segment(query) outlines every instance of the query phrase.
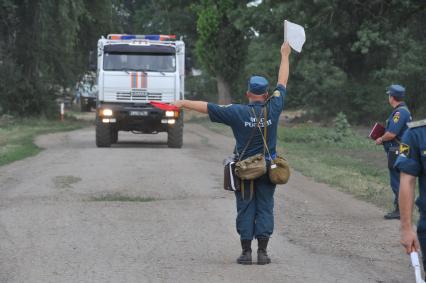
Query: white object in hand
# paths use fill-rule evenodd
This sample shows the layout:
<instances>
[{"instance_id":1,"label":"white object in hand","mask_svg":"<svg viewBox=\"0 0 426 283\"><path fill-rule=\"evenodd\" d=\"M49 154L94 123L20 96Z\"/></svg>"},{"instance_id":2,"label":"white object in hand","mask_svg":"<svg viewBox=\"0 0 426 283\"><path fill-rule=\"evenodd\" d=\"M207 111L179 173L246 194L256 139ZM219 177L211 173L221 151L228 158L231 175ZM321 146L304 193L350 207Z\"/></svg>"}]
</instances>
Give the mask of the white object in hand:
<instances>
[{"instance_id":1,"label":"white object in hand","mask_svg":"<svg viewBox=\"0 0 426 283\"><path fill-rule=\"evenodd\" d=\"M305 31L303 27L299 25L286 20L284 22L284 42L288 41L289 45L296 51L300 53L304 44L306 40Z\"/></svg>"},{"instance_id":2,"label":"white object in hand","mask_svg":"<svg viewBox=\"0 0 426 283\"><path fill-rule=\"evenodd\" d=\"M416 283L426 283L424 282L426 281L422 280L421 275L420 265L418 253L416 252L411 252L410 255L412 265L415 271L415 273Z\"/></svg>"}]
</instances>

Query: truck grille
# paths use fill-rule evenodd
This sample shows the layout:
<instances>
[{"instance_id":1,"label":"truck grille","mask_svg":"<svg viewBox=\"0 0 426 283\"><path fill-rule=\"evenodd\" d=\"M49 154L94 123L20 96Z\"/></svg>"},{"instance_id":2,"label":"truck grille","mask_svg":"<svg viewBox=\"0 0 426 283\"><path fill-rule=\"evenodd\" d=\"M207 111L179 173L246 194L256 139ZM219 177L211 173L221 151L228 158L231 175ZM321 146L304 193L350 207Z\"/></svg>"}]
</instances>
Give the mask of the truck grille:
<instances>
[{"instance_id":1,"label":"truck grille","mask_svg":"<svg viewBox=\"0 0 426 283\"><path fill-rule=\"evenodd\" d=\"M116 94L116 98L117 100L126 101L162 101L163 97L162 93L158 93L148 92L146 90L138 89L132 89L131 92L117 92Z\"/></svg>"}]
</instances>

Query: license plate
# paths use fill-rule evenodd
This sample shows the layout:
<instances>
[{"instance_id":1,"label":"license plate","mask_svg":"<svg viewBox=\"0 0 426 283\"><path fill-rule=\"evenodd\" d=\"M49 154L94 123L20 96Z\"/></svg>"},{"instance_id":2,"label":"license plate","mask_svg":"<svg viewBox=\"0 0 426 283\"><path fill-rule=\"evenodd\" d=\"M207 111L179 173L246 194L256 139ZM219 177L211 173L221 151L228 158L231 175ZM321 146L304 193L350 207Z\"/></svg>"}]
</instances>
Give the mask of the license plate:
<instances>
[{"instance_id":1,"label":"license plate","mask_svg":"<svg viewBox=\"0 0 426 283\"><path fill-rule=\"evenodd\" d=\"M148 111L130 111L129 114L131 116L148 116Z\"/></svg>"}]
</instances>

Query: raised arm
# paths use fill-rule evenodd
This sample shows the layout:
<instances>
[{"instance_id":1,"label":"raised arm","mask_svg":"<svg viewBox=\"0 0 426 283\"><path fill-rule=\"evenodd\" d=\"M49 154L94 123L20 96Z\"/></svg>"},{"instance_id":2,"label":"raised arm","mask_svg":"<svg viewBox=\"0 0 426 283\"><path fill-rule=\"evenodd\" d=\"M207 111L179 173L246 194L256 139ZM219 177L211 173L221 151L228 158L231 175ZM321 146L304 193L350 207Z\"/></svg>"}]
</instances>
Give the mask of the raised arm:
<instances>
[{"instance_id":1,"label":"raised arm","mask_svg":"<svg viewBox=\"0 0 426 283\"><path fill-rule=\"evenodd\" d=\"M291 52L291 49L288 43L289 42L286 42L282 44L281 49L281 60L278 77L278 84L280 84L284 86L288 86L287 85L289 74L289 56Z\"/></svg>"},{"instance_id":2,"label":"raised arm","mask_svg":"<svg viewBox=\"0 0 426 283\"><path fill-rule=\"evenodd\" d=\"M207 102L203 101L183 100L179 100L172 103L172 104L180 108L183 108L196 111L202 113L206 114L208 113Z\"/></svg>"}]
</instances>

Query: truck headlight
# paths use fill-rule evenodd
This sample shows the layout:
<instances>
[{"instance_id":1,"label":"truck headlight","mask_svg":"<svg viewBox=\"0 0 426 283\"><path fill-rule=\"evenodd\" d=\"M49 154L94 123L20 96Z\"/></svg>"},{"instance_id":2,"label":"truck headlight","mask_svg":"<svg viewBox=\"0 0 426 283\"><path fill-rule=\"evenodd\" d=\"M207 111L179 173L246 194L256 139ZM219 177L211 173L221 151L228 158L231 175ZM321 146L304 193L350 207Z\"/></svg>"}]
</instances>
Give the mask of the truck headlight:
<instances>
[{"instance_id":1,"label":"truck headlight","mask_svg":"<svg viewBox=\"0 0 426 283\"><path fill-rule=\"evenodd\" d=\"M113 116L113 111L110 109L103 109L102 111L102 115L105 117L109 117Z\"/></svg>"},{"instance_id":2,"label":"truck headlight","mask_svg":"<svg viewBox=\"0 0 426 283\"><path fill-rule=\"evenodd\" d=\"M175 117L176 113L175 115L175 111L166 111L165 114L166 117Z\"/></svg>"}]
</instances>

